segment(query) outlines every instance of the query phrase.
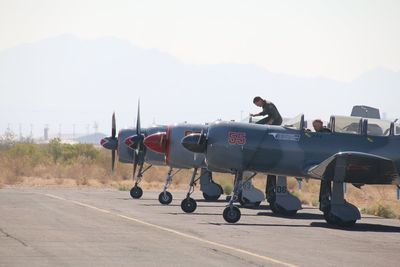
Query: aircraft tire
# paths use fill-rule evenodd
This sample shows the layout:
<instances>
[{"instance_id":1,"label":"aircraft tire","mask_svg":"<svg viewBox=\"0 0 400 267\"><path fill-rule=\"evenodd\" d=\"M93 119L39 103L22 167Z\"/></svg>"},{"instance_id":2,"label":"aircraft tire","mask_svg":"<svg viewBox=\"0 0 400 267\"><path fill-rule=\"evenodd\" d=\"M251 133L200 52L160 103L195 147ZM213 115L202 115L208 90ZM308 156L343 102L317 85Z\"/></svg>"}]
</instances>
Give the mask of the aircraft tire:
<instances>
[{"instance_id":1,"label":"aircraft tire","mask_svg":"<svg viewBox=\"0 0 400 267\"><path fill-rule=\"evenodd\" d=\"M203 196L206 201L217 201L221 195L211 196L210 196L207 194L203 192Z\"/></svg>"},{"instance_id":2,"label":"aircraft tire","mask_svg":"<svg viewBox=\"0 0 400 267\"><path fill-rule=\"evenodd\" d=\"M242 207L251 208L258 208L260 206L261 202L262 201L254 202L250 202L247 198L243 197L241 191L238 195L238 200Z\"/></svg>"},{"instance_id":3,"label":"aircraft tire","mask_svg":"<svg viewBox=\"0 0 400 267\"><path fill-rule=\"evenodd\" d=\"M275 202L271 202L273 203L270 203L270 207L273 213L276 214L287 216L291 217L297 214L297 210L287 210L283 208Z\"/></svg>"},{"instance_id":4,"label":"aircraft tire","mask_svg":"<svg viewBox=\"0 0 400 267\"><path fill-rule=\"evenodd\" d=\"M217 201L224 192L222 187L221 186L221 185L215 183L218 187L220 191L220 194L215 196L211 196L203 192L203 196L206 201Z\"/></svg>"},{"instance_id":5,"label":"aircraft tire","mask_svg":"<svg viewBox=\"0 0 400 267\"><path fill-rule=\"evenodd\" d=\"M162 192L159 194L159 198L158 198L160 203L164 205L169 205L172 201L173 198L171 193L167 191L166 191L164 195L164 192Z\"/></svg>"},{"instance_id":6,"label":"aircraft tire","mask_svg":"<svg viewBox=\"0 0 400 267\"><path fill-rule=\"evenodd\" d=\"M226 222L231 223L235 223L239 221L241 217L241 214L240 209L235 206L229 207L229 206L225 208L223 212L223 217Z\"/></svg>"},{"instance_id":7,"label":"aircraft tire","mask_svg":"<svg viewBox=\"0 0 400 267\"><path fill-rule=\"evenodd\" d=\"M328 211L326 212L324 212L324 217L327 223L331 225L342 227L346 227L347 228L355 226L356 220L344 221L339 218Z\"/></svg>"},{"instance_id":8,"label":"aircraft tire","mask_svg":"<svg viewBox=\"0 0 400 267\"><path fill-rule=\"evenodd\" d=\"M196 210L197 206L197 205L196 201L192 198L189 197L182 200L181 205L182 210L186 213L192 213Z\"/></svg>"},{"instance_id":9,"label":"aircraft tire","mask_svg":"<svg viewBox=\"0 0 400 267\"><path fill-rule=\"evenodd\" d=\"M134 199L139 199L141 198L143 194L143 190L139 187L137 186L135 186L131 188L130 193L131 197Z\"/></svg>"}]
</instances>

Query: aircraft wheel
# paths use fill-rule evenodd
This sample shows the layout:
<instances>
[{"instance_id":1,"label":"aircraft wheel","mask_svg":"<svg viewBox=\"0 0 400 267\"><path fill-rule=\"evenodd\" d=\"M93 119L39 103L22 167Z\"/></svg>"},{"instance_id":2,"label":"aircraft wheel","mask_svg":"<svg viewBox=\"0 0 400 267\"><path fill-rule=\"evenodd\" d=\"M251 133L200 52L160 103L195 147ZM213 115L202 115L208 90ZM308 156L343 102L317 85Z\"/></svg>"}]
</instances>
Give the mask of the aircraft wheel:
<instances>
[{"instance_id":1,"label":"aircraft wheel","mask_svg":"<svg viewBox=\"0 0 400 267\"><path fill-rule=\"evenodd\" d=\"M273 213L276 214L287 216L292 216L296 215L297 211L298 210L287 210L282 207L275 202L271 203L270 202L270 207Z\"/></svg>"},{"instance_id":2,"label":"aircraft wheel","mask_svg":"<svg viewBox=\"0 0 400 267\"><path fill-rule=\"evenodd\" d=\"M186 213L191 213L195 211L197 207L197 204L195 200L191 198L186 198L182 200L181 205L182 210Z\"/></svg>"},{"instance_id":3,"label":"aircraft wheel","mask_svg":"<svg viewBox=\"0 0 400 267\"><path fill-rule=\"evenodd\" d=\"M218 186L220 192L219 195L213 196L211 196L203 192L203 196L206 201L217 201L223 193L223 187L222 189L221 185L214 183L215 184Z\"/></svg>"},{"instance_id":4,"label":"aircraft wheel","mask_svg":"<svg viewBox=\"0 0 400 267\"><path fill-rule=\"evenodd\" d=\"M214 201L218 200L221 195L211 196L210 196L207 194L203 192L203 196L206 201Z\"/></svg>"},{"instance_id":5,"label":"aircraft wheel","mask_svg":"<svg viewBox=\"0 0 400 267\"><path fill-rule=\"evenodd\" d=\"M141 198L143 194L143 190L139 187L137 186L135 186L131 188L130 193L130 194L133 199L137 199Z\"/></svg>"},{"instance_id":6,"label":"aircraft wheel","mask_svg":"<svg viewBox=\"0 0 400 267\"><path fill-rule=\"evenodd\" d=\"M351 227L355 225L356 221L357 220L344 221L339 218L328 211L326 212L324 212L324 217L326 221L328 224L337 226L342 227Z\"/></svg>"},{"instance_id":7,"label":"aircraft wheel","mask_svg":"<svg viewBox=\"0 0 400 267\"><path fill-rule=\"evenodd\" d=\"M164 195L164 192L161 192L159 195L159 202L164 205L169 205L172 201L173 198L171 193L167 191L166 191Z\"/></svg>"},{"instance_id":8,"label":"aircraft wheel","mask_svg":"<svg viewBox=\"0 0 400 267\"><path fill-rule=\"evenodd\" d=\"M241 191L238 195L238 200L242 207L254 208L258 208L260 206L261 202L262 201L254 202L249 202L251 201L244 197L243 198Z\"/></svg>"},{"instance_id":9,"label":"aircraft wheel","mask_svg":"<svg viewBox=\"0 0 400 267\"><path fill-rule=\"evenodd\" d=\"M223 218L224 218L226 222L231 223L235 223L239 221L241 217L241 214L240 209L235 206L231 206L233 207L226 207L223 212Z\"/></svg>"}]
</instances>

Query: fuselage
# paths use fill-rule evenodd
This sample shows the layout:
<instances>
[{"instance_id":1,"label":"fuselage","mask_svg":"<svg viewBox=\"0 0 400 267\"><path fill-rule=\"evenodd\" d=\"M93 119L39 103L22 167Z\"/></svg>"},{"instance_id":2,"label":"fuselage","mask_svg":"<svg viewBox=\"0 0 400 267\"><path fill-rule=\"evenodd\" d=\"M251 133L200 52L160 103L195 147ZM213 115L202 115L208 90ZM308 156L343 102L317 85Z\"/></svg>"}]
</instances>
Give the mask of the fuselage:
<instances>
[{"instance_id":1,"label":"fuselage","mask_svg":"<svg viewBox=\"0 0 400 267\"><path fill-rule=\"evenodd\" d=\"M334 133L318 133L276 126L261 125L233 122L219 122L208 126L206 160L209 170L222 169L233 172L238 170L243 171L251 171L299 177L307 177L307 170L311 167L319 164L336 153L348 151L354 151L372 154L390 159L395 162L397 169L400 169L400 136L374 136L354 134Z\"/></svg>"}]
</instances>

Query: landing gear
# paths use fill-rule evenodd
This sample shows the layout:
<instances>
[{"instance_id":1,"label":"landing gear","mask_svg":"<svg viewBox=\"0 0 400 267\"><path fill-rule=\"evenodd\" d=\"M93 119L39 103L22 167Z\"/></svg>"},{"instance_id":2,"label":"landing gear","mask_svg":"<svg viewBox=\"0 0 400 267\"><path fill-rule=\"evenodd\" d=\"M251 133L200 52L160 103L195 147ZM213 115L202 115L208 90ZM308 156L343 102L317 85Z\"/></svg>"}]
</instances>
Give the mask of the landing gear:
<instances>
[{"instance_id":1,"label":"landing gear","mask_svg":"<svg viewBox=\"0 0 400 267\"><path fill-rule=\"evenodd\" d=\"M143 194L143 190L139 186L135 185L130 191L130 194L132 198L137 199L141 198Z\"/></svg>"},{"instance_id":2,"label":"landing gear","mask_svg":"<svg viewBox=\"0 0 400 267\"><path fill-rule=\"evenodd\" d=\"M257 208L265 198L265 197L264 193L260 190L254 187L252 183L252 178L254 178L256 174L257 173L249 172L243 172L243 178L244 182L242 183L242 187L238 194L238 200L242 207L251 208Z\"/></svg>"},{"instance_id":3,"label":"landing gear","mask_svg":"<svg viewBox=\"0 0 400 267\"><path fill-rule=\"evenodd\" d=\"M222 194L215 196L210 196L207 194L203 192L203 198L207 201L211 201L209 202L216 201L217 201L221 195ZM221 188L221 192L223 192L222 186Z\"/></svg>"},{"instance_id":4,"label":"landing gear","mask_svg":"<svg viewBox=\"0 0 400 267\"><path fill-rule=\"evenodd\" d=\"M197 207L197 205L196 201L192 198L189 197L182 200L181 205L182 210L186 213L191 213L195 211Z\"/></svg>"},{"instance_id":5,"label":"landing gear","mask_svg":"<svg viewBox=\"0 0 400 267\"><path fill-rule=\"evenodd\" d=\"M170 168L167 174L166 181L163 188L163 193L162 191L159 195L159 202L164 205L169 205L172 201L173 198L171 193L167 191L167 190L171 183L172 179L172 177L176 175L180 170L180 169L173 173L173 168Z\"/></svg>"},{"instance_id":6,"label":"landing gear","mask_svg":"<svg viewBox=\"0 0 400 267\"><path fill-rule=\"evenodd\" d=\"M242 207L253 208L258 208L260 206L261 202L262 201L252 202L250 200L243 196L242 192L241 192L239 193L238 194L238 201Z\"/></svg>"},{"instance_id":7,"label":"landing gear","mask_svg":"<svg viewBox=\"0 0 400 267\"><path fill-rule=\"evenodd\" d=\"M324 180L321 180L320 193L320 210L324 213L324 217L328 224L343 227L350 227L354 225L361 217L359 210L352 204L347 202L344 198L344 189L343 185L346 171L346 159L339 157L336 160L333 180L333 184L331 187L331 182L328 177L324 177Z\"/></svg>"},{"instance_id":8,"label":"landing gear","mask_svg":"<svg viewBox=\"0 0 400 267\"><path fill-rule=\"evenodd\" d=\"M134 186L131 188L130 192L130 196L134 199L140 199L143 195L143 191L141 187L139 185L142 179L144 173L152 167L152 165L147 166L143 171L143 164L140 164L138 173L136 177L135 178L135 174L133 174L133 178L135 182Z\"/></svg>"},{"instance_id":9,"label":"landing gear","mask_svg":"<svg viewBox=\"0 0 400 267\"><path fill-rule=\"evenodd\" d=\"M349 220L345 221L340 218L329 211L325 211L327 212L324 212L324 217L326 221L328 224L343 227L350 227L354 226L357 220Z\"/></svg>"},{"instance_id":10,"label":"landing gear","mask_svg":"<svg viewBox=\"0 0 400 267\"><path fill-rule=\"evenodd\" d=\"M278 214L286 216L292 216L296 215L297 211L298 210L288 210L282 207L277 203L276 202L272 202L271 204L270 202L270 207L272 211L274 214Z\"/></svg>"},{"instance_id":11,"label":"landing gear","mask_svg":"<svg viewBox=\"0 0 400 267\"><path fill-rule=\"evenodd\" d=\"M266 188L267 200L273 213L282 215L287 216L294 216L297 212L297 211L301 209L301 203L299 199L288 192L287 187L287 176L278 176L278 178L274 175L267 175L267 184Z\"/></svg>"},{"instance_id":12,"label":"landing gear","mask_svg":"<svg viewBox=\"0 0 400 267\"><path fill-rule=\"evenodd\" d=\"M235 206L229 206L225 208L223 212L223 218L224 218L226 222L231 223L235 223L239 221L241 217L241 213L239 209Z\"/></svg>"},{"instance_id":13,"label":"landing gear","mask_svg":"<svg viewBox=\"0 0 400 267\"><path fill-rule=\"evenodd\" d=\"M173 198L171 193L167 191L166 191L159 193L159 202L164 205L169 205L172 201Z\"/></svg>"},{"instance_id":14,"label":"landing gear","mask_svg":"<svg viewBox=\"0 0 400 267\"><path fill-rule=\"evenodd\" d=\"M201 192L202 190L204 199L208 201L214 201L218 200L221 195L223 194L223 190L221 186L213 181L212 176L212 172L211 172L204 168L202 168L201 171L199 179L200 181L200 190Z\"/></svg>"},{"instance_id":15,"label":"landing gear","mask_svg":"<svg viewBox=\"0 0 400 267\"><path fill-rule=\"evenodd\" d=\"M196 201L192 198L190 197L191 195L194 191L194 187L197 180L196 177L198 169L196 167L193 171L193 173L189 184L189 188L185 199L182 200L181 205L182 210L186 213L191 213L195 211L197 207L197 205Z\"/></svg>"},{"instance_id":16,"label":"landing gear","mask_svg":"<svg viewBox=\"0 0 400 267\"><path fill-rule=\"evenodd\" d=\"M239 171L237 171L235 175L234 183L234 187L232 192L231 197L227 206L224 210L223 213L223 217L226 222L231 223L235 223L239 221L241 217L241 213L238 207L234 206L233 202L234 203L238 197L238 194L241 189L242 186L243 172Z\"/></svg>"}]
</instances>

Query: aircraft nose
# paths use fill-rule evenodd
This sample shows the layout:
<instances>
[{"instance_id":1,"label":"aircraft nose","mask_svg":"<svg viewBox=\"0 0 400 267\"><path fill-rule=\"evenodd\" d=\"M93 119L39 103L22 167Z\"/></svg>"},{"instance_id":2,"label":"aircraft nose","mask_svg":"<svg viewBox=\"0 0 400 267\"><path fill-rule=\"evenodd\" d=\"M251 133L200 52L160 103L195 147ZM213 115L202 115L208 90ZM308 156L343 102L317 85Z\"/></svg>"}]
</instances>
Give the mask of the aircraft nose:
<instances>
[{"instance_id":1,"label":"aircraft nose","mask_svg":"<svg viewBox=\"0 0 400 267\"><path fill-rule=\"evenodd\" d=\"M110 150L114 150L117 149L117 145L118 141L117 138L110 137L106 137L102 139L101 138L100 144L105 148Z\"/></svg>"},{"instance_id":2,"label":"aircraft nose","mask_svg":"<svg viewBox=\"0 0 400 267\"><path fill-rule=\"evenodd\" d=\"M188 150L194 153L205 153L206 151L206 143L203 137L203 134L199 133L194 133L187 136L182 139L181 144Z\"/></svg>"},{"instance_id":3,"label":"aircraft nose","mask_svg":"<svg viewBox=\"0 0 400 267\"><path fill-rule=\"evenodd\" d=\"M103 138L103 140L102 138L100 142L101 146L106 147L104 146L108 143L108 139L107 138Z\"/></svg>"},{"instance_id":4,"label":"aircraft nose","mask_svg":"<svg viewBox=\"0 0 400 267\"><path fill-rule=\"evenodd\" d=\"M151 150L152 150L159 153L166 153L167 149L166 134L165 132L160 132L147 136L144 140L144 145Z\"/></svg>"}]
</instances>

